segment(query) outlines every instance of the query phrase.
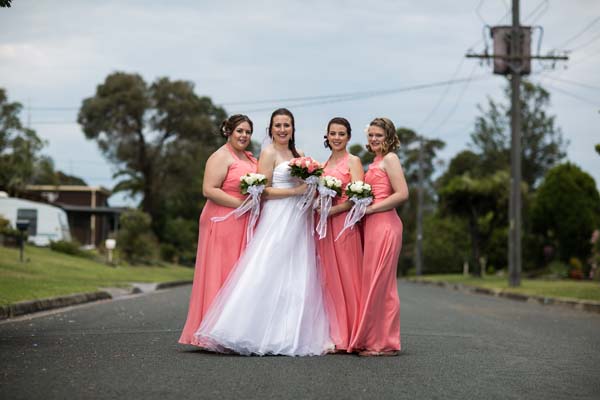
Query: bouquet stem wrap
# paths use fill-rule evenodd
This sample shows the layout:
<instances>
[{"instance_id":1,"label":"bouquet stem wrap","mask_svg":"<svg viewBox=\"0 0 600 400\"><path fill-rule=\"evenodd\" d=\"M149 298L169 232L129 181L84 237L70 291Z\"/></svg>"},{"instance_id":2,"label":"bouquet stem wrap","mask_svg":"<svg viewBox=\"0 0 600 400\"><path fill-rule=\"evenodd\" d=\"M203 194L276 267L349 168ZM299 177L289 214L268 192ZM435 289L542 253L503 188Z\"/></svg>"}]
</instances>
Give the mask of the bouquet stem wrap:
<instances>
[{"instance_id":1,"label":"bouquet stem wrap","mask_svg":"<svg viewBox=\"0 0 600 400\"><path fill-rule=\"evenodd\" d=\"M319 221L316 228L316 231L319 235L319 239L326 237L327 231L327 221L332 205L333 198L337 195L336 191L321 185L318 189L319 193L319 197L317 201L320 207L320 214Z\"/></svg>"},{"instance_id":2,"label":"bouquet stem wrap","mask_svg":"<svg viewBox=\"0 0 600 400\"><path fill-rule=\"evenodd\" d=\"M265 188L265 185L254 185L247 188L248 196L240 206L227 214L227 215L220 217L212 217L210 221L217 222L223 221L234 215L237 219L250 210L250 219L246 229L246 240L248 244L251 241L256 223L260 214L260 205L261 195Z\"/></svg>"},{"instance_id":3,"label":"bouquet stem wrap","mask_svg":"<svg viewBox=\"0 0 600 400\"><path fill-rule=\"evenodd\" d=\"M319 177L314 175L308 177L304 180L308 187L307 191L303 195L301 200L298 204L298 208L300 209L302 213L306 211L313 203L313 199L315 195L318 183L319 183Z\"/></svg>"},{"instance_id":4,"label":"bouquet stem wrap","mask_svg":"<svg viewBox=\"0 0 600 400\"><path fill-rule=\"evenodd\" d=\"M353 196L349 200L355 203L349 211L345 219L343 228L338 235L335 240L336 241L341 237L345 230L349 228L353 229L356 222L363 218L366 212L367 207L373 202L373 197L358 198Z\"/></svg>"}]
</instances>

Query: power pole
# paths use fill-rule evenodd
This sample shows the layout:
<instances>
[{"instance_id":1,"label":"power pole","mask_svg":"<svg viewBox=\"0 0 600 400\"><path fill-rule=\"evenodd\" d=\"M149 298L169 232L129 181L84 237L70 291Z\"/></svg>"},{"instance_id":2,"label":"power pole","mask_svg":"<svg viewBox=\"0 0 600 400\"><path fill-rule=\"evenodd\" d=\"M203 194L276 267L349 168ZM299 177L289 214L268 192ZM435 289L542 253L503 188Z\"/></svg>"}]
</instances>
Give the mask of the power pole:
<instances>
[{"instance_id":1,"label":"power pole","mask_svg":"<svg viewBox=\"0 0 600 400\"><path fill-rule=\"evenodd\" d=\"M509 286L520 286L522 263L521 242L522 210L521 193L521 162L522 158L521 141L522 137L521 128L520 90L521 75L530 74L530 64L532 59L551 60L568 60L566 56L544 56L538 55L534 56L530 55L531 27L520 26L519 0L512 0L512 26L500 26L491 28L492 36L494 40L494 54L466 54L467 58L494 59L494 74L510 75L511 85L511 172L509 206L509 242L508 251L509 273Z\"/></svg>"},{"instance_id":2,"label":"power pole","mask_svg":"<svg viewBox=\"0 0 600 400\"><path fill-rule=\"evenodd\" d=\"M423 256L422 241L423 237L422 232L423 205L424 201L424 160L424 138L419 135L418 178L419 183L418 188L417 220L416 267L416 275L418 276L422 275L423 269Z\"/></svg>"},{"instance_id":3,"label":"power pole","mask_svg":"<svg viewBox=\"0 0 600 400\"><path fill-rule=\"evenodd\" d=\"M521 190L520 192L522 174L521 167L521 106L520 100L521 68L522 58L519 4L519 0L513 0L512 5L512 17L511 50L516 58L512 67L511 76L511 170L509 206L509 239L508 249L509 273L509 286L514 287L520 286L522 265L521 238Z\"/></svg>"}]
</instances>

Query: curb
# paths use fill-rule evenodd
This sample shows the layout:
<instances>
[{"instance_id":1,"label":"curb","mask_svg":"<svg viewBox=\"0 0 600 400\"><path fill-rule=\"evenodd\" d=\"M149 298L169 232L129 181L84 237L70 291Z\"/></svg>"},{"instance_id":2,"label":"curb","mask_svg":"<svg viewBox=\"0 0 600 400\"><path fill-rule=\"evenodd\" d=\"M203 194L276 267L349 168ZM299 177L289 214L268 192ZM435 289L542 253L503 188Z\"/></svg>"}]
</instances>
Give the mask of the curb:
<instances>
[{"instance_id":1,"label":"curb","mask_svg":"<svg viewBox=\"0 0 600 400\"><path fill-rule=\"evenodd\" d=\"M107 299L111 299L112 297L107 291L98 291L97 292L81 293L71 295L27 301L9 304L10 305L0 306L0 320L7 319L27 314L75 305Z\"/></svg>"},{"instance_id":2,"label":"curb","mask_svg":"<svg viewBox=\"0 0 600 400\"><path fill-rule=\"evenodd\" d=\"M0 321L24 315L81 304L115 298L107 291L95 291L97 292L82 293L20 302L0 306ZM193 283L190 279L189 281L176 281L164 282L156 284L154 290L160 290ZM130 294L143 293L138 287L133 286L130 290Z\"/></svg>"},{"instance_id":3,"label":"curb","mask_svg":"<svg viewBox=\"0 0 600 400\"><path fill-rule=\"evenodd\" d=\"M500 289L490 289L481 287L471 286L460 284L454 284L442 281L431 281L415 278L406 278L402 279L408 282L428 285L432 285L456 290L467 293L473 293L505 298L518 301L541 304L542 305L551 305L566 306L575 309L600 314L600 302L596 301L550 297L524 294L507 291Z\"/></svg>"}]
</instances>

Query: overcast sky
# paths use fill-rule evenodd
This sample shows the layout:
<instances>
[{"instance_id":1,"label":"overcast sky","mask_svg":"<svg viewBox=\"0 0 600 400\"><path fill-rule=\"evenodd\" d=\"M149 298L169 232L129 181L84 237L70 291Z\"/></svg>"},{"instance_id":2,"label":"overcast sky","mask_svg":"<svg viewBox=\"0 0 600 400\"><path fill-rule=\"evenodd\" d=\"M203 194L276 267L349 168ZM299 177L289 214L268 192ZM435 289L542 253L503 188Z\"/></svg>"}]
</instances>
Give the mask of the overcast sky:
<instances>
[{"instance_id":1,"label":"overcast sky","mask_svg":"<svg viewBox=\"0 0 600 400\"><path fill-rule=\"evenodd\" d=\"M91 185L113 186L112 171L93 142L87 141L75 120L79 106L112 71L140 73L148 83L162 76L194 82L197 94L210 97L230 113L246 112L255 122L255 140L262 140L271 110L287 105L296 115L298 146L320 161L328 157L321 140L329 118L340 115L350 119L354 132L352 143L365 143L364 127L375 116L388 116L400 127L416 129L419 133L444 140L448 144L440 156L446 161L468 145L478 107L489 96L500 100L507 79L492 74L489 66L463 56L470 47L476 52L484 51L483 26L510 23L509 0L337 1L144 1L127 0L85 1L13 0L13 7L0 9L0 86L8 90L9 99L29 106L22 116L48 144L44 152L52 157L60 170L83 177ZM569 143L568 158L600 181L600 156L593 150L600 136L600 0L551 1L521 1L521 22L543 27L542 54L556 47L572 51L569 62L557 64L554 70L535 62L530 80L541 83L551 92L551 110ZM390 90L451 80L464 79L461 83L340 101L334 97L312 104L305 100L241 104L232 103ZM111 205L132 203L121 196L112 196ZM532 46L538 48L537 33Z\"/></svg>"}]
</instances>

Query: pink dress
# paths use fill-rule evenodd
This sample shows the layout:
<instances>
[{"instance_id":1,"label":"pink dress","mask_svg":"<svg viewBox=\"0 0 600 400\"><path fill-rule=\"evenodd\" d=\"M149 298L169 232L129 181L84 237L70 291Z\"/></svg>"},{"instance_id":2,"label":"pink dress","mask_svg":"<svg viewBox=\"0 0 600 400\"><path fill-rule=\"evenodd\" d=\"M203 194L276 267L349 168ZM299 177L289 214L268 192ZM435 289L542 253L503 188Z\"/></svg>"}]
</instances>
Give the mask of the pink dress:
<instances>
[{"instance_id":1,"label":"pink dress","mask_svg":"<svg viewBox=\"0 0 600 400\"><path fill-rule=\"evenodd\" d=\"M395 209L383 212L370 214L364 218L364 246L362 284L361 293L359 322L353 336L349 350L390 351L397 351L401 349L400 336L400 304L397 289L397 265L402 243L402 237L403 225ZM388 176L379 166L382 157L377 157L370 166L365 176L365 182L370 184L375 198L374 203L380 202L389 196L393 191Z\"/></svg>"},{"instance_id":2,"label":"pink dress","mask_svg":"<svg viewBox=\"0 0 600 400\"><path fill-rule=\"evenodd\" d=\"M359 302L361 283L362 242L359 227L346 230L338 241L334 241L343 227L347 212L343 212L329 218L326 237L318 241L317 248L321 266L321 273L324 289L325 304L330 322L330 334L337 350L347 350L351 338L351 334L356 328L358 322ZM348 153L335 167L325 166L324 175L334 176L342 181L342 189L352 180L348 164ZM340 204L349 199L343 192L341 197L335 197L333 205Z\"/></svg>"},{"instance_id":3,"label":"pink dress","mask_svg":"<svg viewBox=\"0 0 600 400\"><path fill-rule=\"evenodd\" d=\"M207 311L217 293L221 288L233 267L238 260L246 245L246 229L249 217L248 213L239 218L232 216L221 222L212 222L211 217L224 216L234 209L219 205L208 199L200 216L197 252L194 277L187 319L178 343L200 345L193 335L197 330ZM230 166L221 188L225 192L230 195L242 199L246 197L240 193L240 177L251 172L256 172L257 161L248 151L246 154L250 161L240 160L227 143L227 148L236 160Z\"/></svg>"}]
</instances>

